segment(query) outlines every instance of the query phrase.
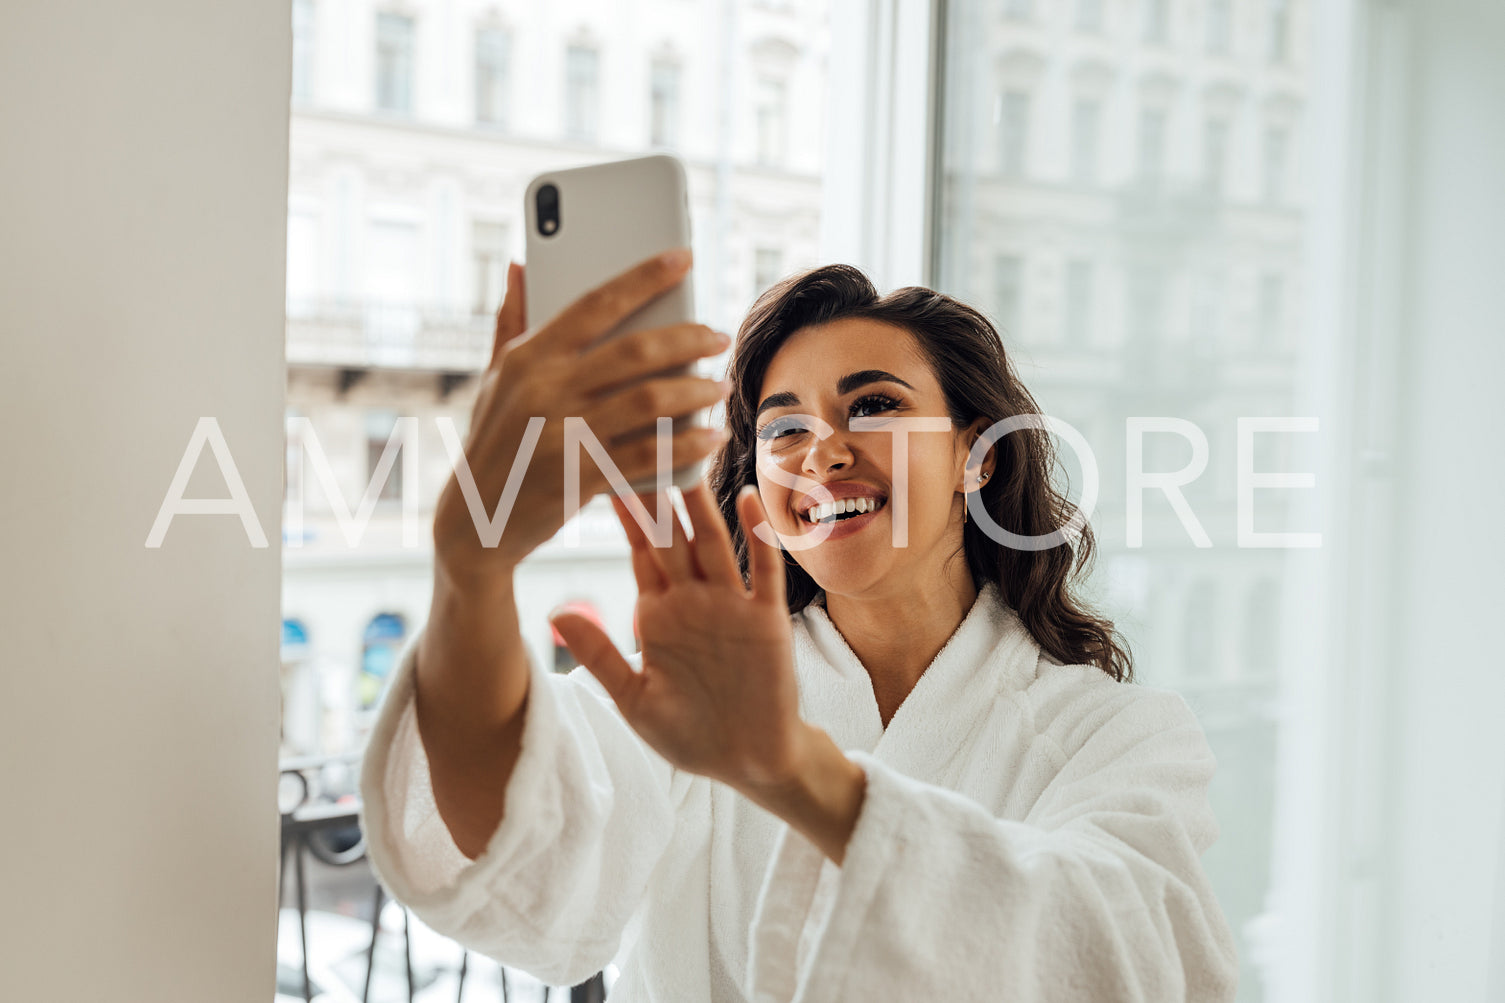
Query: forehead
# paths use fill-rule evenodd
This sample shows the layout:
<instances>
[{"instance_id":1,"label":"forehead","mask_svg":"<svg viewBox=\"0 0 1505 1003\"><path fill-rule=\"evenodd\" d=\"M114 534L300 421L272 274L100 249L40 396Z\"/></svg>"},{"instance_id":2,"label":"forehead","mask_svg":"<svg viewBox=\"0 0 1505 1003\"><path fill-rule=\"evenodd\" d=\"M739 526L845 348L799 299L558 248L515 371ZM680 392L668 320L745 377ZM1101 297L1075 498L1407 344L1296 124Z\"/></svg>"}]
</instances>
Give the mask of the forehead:
<instances>
[{"instance_id":1,"label":"forehead","mask_svg":"<svg viewBox=\"0 0 1505 1003\"><path fill-rule=\"evenodd\" d=\"M780 346L765 372L759 398L775 392L807 390L811 392L831 390L842 375L864 369L882 369L902 378L919 389L940 390L918 340L910 331L895 325L865 318L843 318L829 323L809 326L797 330Z\"/></svg>"}]
</instances>

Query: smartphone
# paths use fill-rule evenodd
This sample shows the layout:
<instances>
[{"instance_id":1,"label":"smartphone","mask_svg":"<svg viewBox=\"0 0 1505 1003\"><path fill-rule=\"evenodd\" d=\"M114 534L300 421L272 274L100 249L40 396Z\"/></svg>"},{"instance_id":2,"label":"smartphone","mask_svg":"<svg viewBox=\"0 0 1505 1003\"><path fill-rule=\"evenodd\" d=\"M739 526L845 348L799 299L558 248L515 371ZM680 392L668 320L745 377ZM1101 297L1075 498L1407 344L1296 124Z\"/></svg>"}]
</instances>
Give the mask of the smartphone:
<instances>
[{"instance_id":1,"label":"smartphone","mask_svg":"<svg viewBox=\"0 0 1505 1003\"><path fill-rule=\"evenodd\" d=\"M543 173L531 181L525 195L526 247L525 291L529 320L535 323L554 317L577 298L643 260L669 249L690 246L691 238L686 172L681 162L672 156L658 155ZM639 330L695 321L692 272L677 286L635 312L606 336L613 337ZM700 479L703 464L699 462L673 472L672 483L687 489ZM675 419L674 430L709 424L704 410ZM634 492L648 493L657 489L655 479L632 482ZM693 371L687 366L656 375Z\"/></svg>"}]
</instances>

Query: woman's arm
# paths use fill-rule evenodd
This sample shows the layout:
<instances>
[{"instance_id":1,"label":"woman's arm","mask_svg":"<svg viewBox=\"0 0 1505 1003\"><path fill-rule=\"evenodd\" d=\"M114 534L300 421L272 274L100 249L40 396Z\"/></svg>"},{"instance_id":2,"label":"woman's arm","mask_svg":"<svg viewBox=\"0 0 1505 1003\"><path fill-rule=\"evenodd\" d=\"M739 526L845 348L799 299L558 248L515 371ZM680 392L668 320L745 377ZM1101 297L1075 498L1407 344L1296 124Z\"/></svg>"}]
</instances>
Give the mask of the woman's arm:
<instances>
[{"instance_id":1,"label":"woman's arm","mask_svg":"<svg viewBox=\"0 0 1505 1003\"><path fill-rule=\"evenodd\" d=\"M807 914L811 884L830 865L819 848L791 828L780 837L755 916L749 990L752 998L837 1003L883 998L1006 999L1026 1003L1082 1000L1147 1002L1232 1000L1239 972L1233 939L1199 860L1218 832L1205 793L1216 764L1194 715L1175 694L1125 687L1126 704L1069 757L1024 821L1002 820L957 792L906 777L869 755L849 754L868 774L865 796L829 900Z\"/></svg>"},{"instance_id":2,"label":"woman's arm","mask_svg":"<svg viewBox=\"0 0 1505 1003\"><path fill-rule=\"evenodd\" d=\"M629 315L685 278L689 252L673 252L640 264L572 304L535 331L527 331L521 266L510 267L507 296L498 313L493 356L482 378L462 459L437 501L434 520L435 578L430 617L417 654L417 712L438 808L457 845L469 858L478 858L503 817L503 794L521 749L522 712L529 690L527 663L512 588L517 564L558 530L580 499L565 499L566 419L581 416L628 480L654 473L657 444L652 438L622 445L620 438L654 427L658 416L683 416L713 403L723 395L716 381L689 377L648 377L720 351L729 339L697 324L642 331L604 342L599 340ZM671 451L677 465L705 456L718 439L705 429L676 434ZM585 499L608 487L605 473L594 467L581 471L580 494Z\"/></svg>"},{"instance_id":3,"label":"woman's arm","mask_svg":"<svg viewBox=\"0 0 1505 1003\"><path fill-rule=\"evenodd\" d=\"M610 487L600 468L580 469L580 499L565 499L566 418L583 417L621 475L632 481L654 474L658 442L633 435L654 427L658 416L684 416L714 403L723 393L714 379L654 375L721 351L729 339L697 324L646 330L602 341L620 321L683 279L689 260L686 251L649 260L587 295L535 331L526 331L521 268L512 266L491 362L483 375L462 458L440 497L434 519L435 583L430 620L393 682L362 766L363 813L373 865L391 892L441 932L540 975L586 977L607 961L675 827L668 766L638 742L605 698L579 682L552 678L530 663L521 635L512 581L520 560L557 531L579 501ZM713 432L695 428L673 436L670 455L676 468L703 457L719 439ZM402 741L415 730L422 744ZM468 865L455 865L455 847Z\"/></svg>"}]
</instances>

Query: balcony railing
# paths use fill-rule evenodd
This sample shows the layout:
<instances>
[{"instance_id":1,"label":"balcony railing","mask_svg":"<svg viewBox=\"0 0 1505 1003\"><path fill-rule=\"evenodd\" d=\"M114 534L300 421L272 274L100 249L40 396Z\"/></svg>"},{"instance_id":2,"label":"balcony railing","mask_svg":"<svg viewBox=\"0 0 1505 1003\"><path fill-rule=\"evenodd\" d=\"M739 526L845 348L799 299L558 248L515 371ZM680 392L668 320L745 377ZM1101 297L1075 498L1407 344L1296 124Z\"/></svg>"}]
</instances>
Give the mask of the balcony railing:
<instances>
[{"instance_id":1,"label":"balcony railing","mask_svg":"<svg viewBox=\"0 0 1505 1003\"><path fill-rule=\"evenodd\" d=\"M473 372L484 367L490 356L494 318L448 307L399 302L331 300L290 300L287 306L286 333L287 363L292 366L409 370L440 372Z\"/></svg>"}]
</instances>

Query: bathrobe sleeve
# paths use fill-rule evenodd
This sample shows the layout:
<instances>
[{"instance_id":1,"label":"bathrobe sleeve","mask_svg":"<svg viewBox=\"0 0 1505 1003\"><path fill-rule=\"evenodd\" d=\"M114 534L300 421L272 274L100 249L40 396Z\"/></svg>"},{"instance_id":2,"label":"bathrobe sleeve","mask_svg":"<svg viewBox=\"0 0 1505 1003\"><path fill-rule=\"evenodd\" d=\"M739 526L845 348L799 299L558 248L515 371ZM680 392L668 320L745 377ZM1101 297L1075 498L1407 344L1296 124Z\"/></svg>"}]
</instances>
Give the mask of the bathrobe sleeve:
<instances>
[{"instance_id":1,"label":"bathrobe sleeve","mask_svg":"<svg viewBox=\"0 0 1505 1003\"><path fill-rule=\"evenodd\" d=\"M361 769L362 821L372 868L388 891L437 932L552 984L580 983L611 961L671 838L689 777L674 769L636 736L600 685L581 668L567 677L546 673L530 660L531 684L525 715L521 754L506 789L504 819L483 854L472 862L457 848L435 806L413 701L414 641L402 659L371 735Z\"/></svg>"},{"instance_id":2,"label":"bathrobe sleeve","mask_svg":"<svg viewBox=\"0 0 1505 1003\"><path fill-rule=\"evenodd\" d=\"M1175 693L1117 685L1124 698L1072 729L1069 745L1047 738L1047 748L1062 764L1022 821L1000 819L960 793L906 777L869 754L848 753L868 774L865 800L839 869L797 832L784 828L764 880L750 939L749 996L758 1003L854 1003L878 999L1007 1000L1011 1003L1223 1001L1235 998L1237 949L1199 860L1219 832L1205 794L1216 763L1190 707Z\"/></svg>"}]
</instances>

